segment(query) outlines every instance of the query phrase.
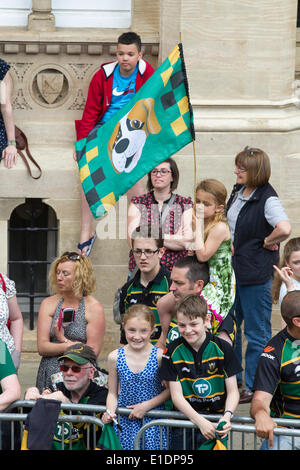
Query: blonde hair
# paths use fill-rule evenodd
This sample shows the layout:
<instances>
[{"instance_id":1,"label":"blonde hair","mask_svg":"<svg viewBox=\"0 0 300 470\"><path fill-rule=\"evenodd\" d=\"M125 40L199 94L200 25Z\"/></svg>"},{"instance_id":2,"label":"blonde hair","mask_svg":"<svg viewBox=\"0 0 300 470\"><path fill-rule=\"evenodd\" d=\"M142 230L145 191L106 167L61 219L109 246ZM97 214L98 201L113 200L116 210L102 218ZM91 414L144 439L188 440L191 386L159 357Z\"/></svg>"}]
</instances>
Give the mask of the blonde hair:
<instances>
[{"instance_id":1,"label":"blonde hair","mask_svg":"<svg viewBox=\"0 0 300 470\"><path fill-rule=\"evenodd\" d=\"M280 269L285 266L289 261L291 254L296 251L300 251L300 237L294 237L296 238L291 238L284 246L282 259L279 266ZM274 303L277 303L279 299L280 289L282 282L277 271L274 274L274 276L272 286L272 298Z\"/></svg>"},{"instance_id":2,"label":"blonde hair","mask_svg":"<svg viewBox=\"0 0 300 470\"><path fill-rule=\"evenodd\" d=\"M152 330L154 328L155 324L155 317L153 311L147 306L143 304L133 304L135 305L130 306L126 312L123 317L123 326L124 328L127 322L127 321L133 318L141 317L142 318L150 324Z\"/></svg>"},{"instance_id":3,"label":"blonde hair","mask_svg":"<svg viewBox=\"0 0 300 470\"><path fill-rule=\"evenodd\" d=\"M64 263L70 261L74 263L74 279L72 284L72 288L73 292L76 297L80 297L89 295L95 290L96 286L96 281L92 265L88 258L85 256L79 255L76 253L70 252L66 252L54 261L51 265L49 273L49 285L51 293L58 293L57 278L57 268L59 264ZM75 258L77 254L78 259ZM75 259L70 259L73 257Z\"/></svg>"},{"instance_id":4,"label":"blonde hair","mask_svg":"<svg viewBox=\"0 0 300 470\"><path fill-rule=\"evenodd\" d=\"M197 185L196 189L196 193L201 190L210 194L214 197L217 206L222 205L224 206L224 211L216 212L214 218L207 226L204 231L204 240L206 239L209 232L213 226L219 222L223 222L228 223L225 215L226 202L227 196L227 192L226 188L223 183L215 179L211 178L212 179L207 179L203 180Z\"/></svg>"}]
</instances>

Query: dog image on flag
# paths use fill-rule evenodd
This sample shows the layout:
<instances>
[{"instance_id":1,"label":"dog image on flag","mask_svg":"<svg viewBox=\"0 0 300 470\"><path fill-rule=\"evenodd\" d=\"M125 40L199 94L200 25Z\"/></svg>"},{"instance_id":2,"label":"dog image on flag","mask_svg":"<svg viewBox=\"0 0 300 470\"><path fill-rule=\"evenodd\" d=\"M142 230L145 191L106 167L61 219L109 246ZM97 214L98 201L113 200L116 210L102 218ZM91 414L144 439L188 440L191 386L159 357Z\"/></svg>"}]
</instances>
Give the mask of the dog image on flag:
<instances>
[{"instance_id":1,"label":"dog image on flag","mask_svg":"<svg viewBox=\"0 0 300 470\"><path fill-rule=\"evenodd\" d=\"M141 155L147 138L149 134L156 134L160 132L161 128L156 116L154 108L155 100L152 98L147 98L137 101L130 111L124 116L120 120L115 127L108 143L108 153L114 169L116 173L128 173L132 171L137 164Z\"/></svg>"}]
</instances>

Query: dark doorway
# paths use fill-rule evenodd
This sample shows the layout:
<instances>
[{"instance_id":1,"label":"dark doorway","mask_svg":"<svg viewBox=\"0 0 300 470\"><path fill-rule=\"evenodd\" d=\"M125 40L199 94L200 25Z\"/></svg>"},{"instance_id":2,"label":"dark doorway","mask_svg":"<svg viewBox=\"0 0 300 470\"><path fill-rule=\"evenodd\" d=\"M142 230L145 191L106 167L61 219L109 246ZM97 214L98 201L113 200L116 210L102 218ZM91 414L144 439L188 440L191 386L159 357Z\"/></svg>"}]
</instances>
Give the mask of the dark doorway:
<instances>
[{"instance_id":1,"label":"dark doorway","mask_svg":"<svg viewBox=\"0 0 300 470\"><path fill-rule=\"evenodd\" d=\"M58 224L55 212L51 207L41 201L43 199L25 199L27 200L12 212L9 222L9 252L8 256L9 272L9 277L16 283L17 295L18 299L22 299L22 310L25 315L28 311L30 323L30 329L34 329L34 315L38 309L39 304L38 299L48 296L47 283L49 265L57 255L57 246Z\"/></svg>"}]
</instances>

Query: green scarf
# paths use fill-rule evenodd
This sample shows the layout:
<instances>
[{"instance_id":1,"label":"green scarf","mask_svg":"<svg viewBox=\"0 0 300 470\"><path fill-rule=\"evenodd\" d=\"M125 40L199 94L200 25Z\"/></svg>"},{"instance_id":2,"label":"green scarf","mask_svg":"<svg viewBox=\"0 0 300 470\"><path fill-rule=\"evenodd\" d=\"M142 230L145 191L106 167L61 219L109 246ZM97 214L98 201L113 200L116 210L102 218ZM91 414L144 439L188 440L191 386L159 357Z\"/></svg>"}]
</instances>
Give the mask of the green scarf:
<instances>
[{"instance_id":1,"label":"green scarf","mask_svg":"<svg viewBox=\"0 0 300 470\"><path fill-rule=\"evenodd\" d=\"M95 449L96 450L123 450L119 440L116 434L112 425L110 424L105 424L102 429L101 437L100 438Z\"/></svg>"},{"instance_id":2,"label":"green scarf","mask_svg":"<svg viewBox=\"0 0 300 470\"><path fill-rule=\"evenodd\" d=\"M222 440L217 432L216 434L215 432L215 439L207 440L202 444L200 446L197 450L227 450L227 446L228 436L227 434ZM226 423L227 422L223 421L218 424L216 431L221 430Z\"/></svg>"}]
</instances>

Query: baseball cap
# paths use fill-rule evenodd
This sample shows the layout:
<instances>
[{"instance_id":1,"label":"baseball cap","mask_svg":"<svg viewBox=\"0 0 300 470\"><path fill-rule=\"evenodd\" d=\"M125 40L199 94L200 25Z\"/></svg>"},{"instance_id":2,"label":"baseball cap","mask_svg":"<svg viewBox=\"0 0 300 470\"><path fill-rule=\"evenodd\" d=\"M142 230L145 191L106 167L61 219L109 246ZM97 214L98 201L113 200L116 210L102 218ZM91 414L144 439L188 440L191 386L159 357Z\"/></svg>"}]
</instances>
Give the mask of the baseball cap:
<instances>
[{"instance_id":1,"label":"baseball cap","mask_svg":"<svg viewBox=\"0 0 300 470\"><path fill-rule=\"evenodd\" d=\"M92 348L82 343L78 343L74 345L73 345L66 349L65 353L57 359L62 360L66 358L70 359L80 365L85 364L89 362L94 363L96 367L96 356Z\"/></svg>"}]
</instances>

